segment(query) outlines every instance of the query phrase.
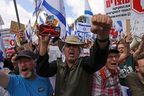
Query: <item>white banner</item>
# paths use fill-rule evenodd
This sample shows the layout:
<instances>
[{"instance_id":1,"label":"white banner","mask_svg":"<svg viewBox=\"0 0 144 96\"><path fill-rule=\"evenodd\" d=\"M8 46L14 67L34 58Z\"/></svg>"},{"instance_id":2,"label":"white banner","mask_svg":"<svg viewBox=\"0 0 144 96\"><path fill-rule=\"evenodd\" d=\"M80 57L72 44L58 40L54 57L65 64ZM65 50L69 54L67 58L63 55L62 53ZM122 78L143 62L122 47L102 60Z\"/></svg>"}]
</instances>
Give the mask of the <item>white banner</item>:
<instances>
[{"instance_id":1,"label":"white banner","mask_svg":"<svg viewBox=\"0 0 144 96\"><path fill-rule=\"evenodd\" d=\"M144 17L141 17L137 18L133 18L131 21L131 33L132 31L134 35L141 37L143 34L144 36Z\"/></svg>"},{"instance_id":2,"label":"white banner","mask_svg":"<svg viewBox=\"0 0 144 96\"><path fill-rule=\"evenodd\" d=\"M1 16L0 17L0 25L4 25L4 23Z\"/></svg>"},{"instance_id":3,"label":"white banner","mask_svg":"<svg viewBox=\"0 0 144 96\"><path fill-rule=\"evenodd\" d=\"M131 25L131 32L135 35L139 37L143 36L141 35L144 34L144 0L131 0L132 11L131 14L131 23L130 21Z\"/></svg>"},{"instance_id":4,"label":"white banner","mask_svg":"<svg viewBox=\"0 0 144 96\"><path fill-rule=\"evenodd\" d=\"M130 18L131 12L130 0L105 0L104 4L105 2L105 11L107 15L108 15L113 19L126 19Z\"/></svg>"}]
</instances>

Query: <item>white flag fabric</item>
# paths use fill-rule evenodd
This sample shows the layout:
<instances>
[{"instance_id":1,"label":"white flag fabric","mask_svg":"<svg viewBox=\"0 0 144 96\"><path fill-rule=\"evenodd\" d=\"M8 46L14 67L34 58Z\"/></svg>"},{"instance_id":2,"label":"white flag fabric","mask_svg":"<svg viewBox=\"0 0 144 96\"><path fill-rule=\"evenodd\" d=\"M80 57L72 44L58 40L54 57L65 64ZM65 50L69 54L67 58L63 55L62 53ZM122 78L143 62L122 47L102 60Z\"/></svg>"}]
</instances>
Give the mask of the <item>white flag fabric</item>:
<instances>
[{"instance_id":1,"label":"white flag fabric","mask_svg":"<svg viewBox=\"0 0 144 96\"><path fill-rule=\"evenodd\" d=\"M44 24L45 22L45 18L42 18L42 16L38 16L38 24Z\"/></svg>"},{"instance_id":2,"label":"white flag fabric","mask_svg":"<svg viewBox=\"0 0 144 96\"><path fill-rule=\"evenodd\" d=\"M42 4L42 0L34 0L34 4L35 8L33 14L33 16L37 16L36 15L38 12L38 10L39 12Z\"/></svg>"},{"instance_id":3,"label":"white flag fabric","mask_svg":"<svg viewBox=\"0 0 144 96\"><path fill-rule=\"evenodd\" d=\"M0 25L4 25L4 23L0 14Z\"/></svg>"},{"instance_id":4,"label":"white flag fabric","mask_svg":"<svg viewBox=\"0 0 144 96\"><path fill-rule=\"evenodd\" d=\"M46 11L48 15L54 15L54 17L60 22L58 22L60 25L61 29L61 33L60 38L63 38L65 36L66 32L66 22L65 9L63 0L42 0L41 8L39 9Z\"/></svg>"},{"instance_id":5,"label":"white flag fabric","mask_svg":"<svg viewBox=\"0 0 144 96\"><path fill-rule=\"evenodd\" d=\"M66 24L66 36L68 36L72 35L71 32L71 30L68 24Z\"/></svg>"},{"instance_id":6,"label":"white flag fabric","mask_svg":"<svg viewBox=\"0 0 144 96\"><path fill-rule=\"evenodd\" d=\"M84 11L85 15L93 15L93 14L90 7L88 0L85 0L85 13Z\"/></svg>"},{"instance_id":7,"label":"white flag fabric","mask_svg":"<svg viewBox=\"0 0 144 96\"><path fill-rule=\"evenodd\" d=\"M25 35L28 42L31 42L32 34L33 30L32 32L31 21L30 19L26 27Z\"/></svg>"},{"instance_id":8,"label":"white flag fabric","mask_svg":"<svg viewBox=\"0 0 144 96\"><path fill-rule=\"evenodd\" d=\"M37 23L40 24L45 24L46 18L47 13L45 11L41 11L39 15L38 14L38 18Z\"/></svg>"},{"instance_id":9,"label":"white flag fabric","mask_svg":"<svg viewBox=\"0 0 144 96\"><path fill-rule=\"evenodd\" d=\"M5 50L4 52L5 49L2 36L1 35L1 31L0 34L0 49L3 53L3 56L6 57Z\"/></svg>"}]
</instances>

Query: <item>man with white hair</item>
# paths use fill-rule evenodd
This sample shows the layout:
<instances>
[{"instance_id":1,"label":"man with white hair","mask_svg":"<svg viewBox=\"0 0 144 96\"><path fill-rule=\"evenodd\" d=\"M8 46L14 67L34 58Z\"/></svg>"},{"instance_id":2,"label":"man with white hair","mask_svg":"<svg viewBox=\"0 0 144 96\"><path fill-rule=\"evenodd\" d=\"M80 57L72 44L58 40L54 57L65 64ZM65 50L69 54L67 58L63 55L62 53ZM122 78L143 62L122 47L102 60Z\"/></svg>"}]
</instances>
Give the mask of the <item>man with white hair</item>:
<instances>
[{"instance_id":1,"label":"man with white hair","mask_svg":"<svg viewBox=\"0 0 144 96\"><path fill-rule=\"evenodd\" d=\"M6 74L2 71L0 71L0 86L1 86L7 90L9 92L10 96L51 96L53 93L52 87L48 78L43 78L37 75L35 71L36 61L35 63L36 57L36 56L32 51L26 50L22 50L24 51L19 52L15 59L18 65L19 71L19 73L20 75L9 74L11 75ZM0 95L1 96L1 93Z\"/></svg>"}]
</instances>

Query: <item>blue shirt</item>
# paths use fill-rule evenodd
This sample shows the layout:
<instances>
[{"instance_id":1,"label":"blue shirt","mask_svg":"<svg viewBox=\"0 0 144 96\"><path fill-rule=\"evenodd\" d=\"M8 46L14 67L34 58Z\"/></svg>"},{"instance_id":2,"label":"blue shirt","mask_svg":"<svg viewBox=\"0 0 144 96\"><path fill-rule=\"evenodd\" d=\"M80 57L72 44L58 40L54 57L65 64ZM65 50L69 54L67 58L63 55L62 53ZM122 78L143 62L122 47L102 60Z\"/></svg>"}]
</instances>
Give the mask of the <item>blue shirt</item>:
<instances>
[{"instance_id":1,"label":"blue shirt","mask_svg":"<svg viewBox=\"0 0 144 96\"><path fill-rule=\"evenodd\" d=\"M36 79L32 80L30 80L23 78L19 75L9 75L10 78L9 83L7 87L7 89L10 94L10 96L51 96L51 95L53 91L51 84L48 78L44 78L37 76Z\"/></svg>"}]
</instances>

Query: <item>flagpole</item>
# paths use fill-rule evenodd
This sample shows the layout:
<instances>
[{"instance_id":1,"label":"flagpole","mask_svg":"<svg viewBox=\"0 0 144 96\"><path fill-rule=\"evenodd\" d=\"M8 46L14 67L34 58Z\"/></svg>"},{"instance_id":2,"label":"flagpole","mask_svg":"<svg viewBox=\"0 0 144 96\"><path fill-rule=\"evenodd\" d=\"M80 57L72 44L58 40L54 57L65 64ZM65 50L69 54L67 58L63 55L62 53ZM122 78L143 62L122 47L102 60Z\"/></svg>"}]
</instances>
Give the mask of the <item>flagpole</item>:
<instances>
[{"instance_id":1,"label":"flagpole","mask_svg":"<svg viewBox=\"0 0 144 96\"><path fill-rule=\"evenodd\" d=\"M17 7L16 0L12 0L14 1L14 3L16 14L17 19L18 23L19 29L21 29L19 17Z\"/></svg>"},{"instance_id":2,"label":"flagpole","mask_svg":"<svg viewBox=\"0 0 144 96\"><path fill-rule=\"evenodd\" d=\"M40 11L36 11L36 19L34 23L33 28L35 29L37 22L38 16L40 13ZM35 0L35 4L37 7L37 0ZM36 8L36 10L37 10L37 9Z\"/></svg>"},{"instance_id":3,"label":"flagpole","mask_svg":"<svg viewBox=\"0 0 144 96\"><path fill-rule=\"evenodd\" d=\"M36 10L36 24L37 22L38 14ZM37 0L36 1L36 8L37 6Z\"/></svg>"},{"instance_id":4,"label":"flagpole","mask_svg":"<svg viewBox=\"0 0 144 96\"><path fill-rule=\"evenodd\" d=\"M16 0L12 0L14 1L14 3L16 14L18 25L20 32L19 31L20 37L20 45L22 45L25 41L26 43L25 37L23 37L23 31L25 30L21 30L20 21L18 12Z\"/></svg>"}]
</instances>

